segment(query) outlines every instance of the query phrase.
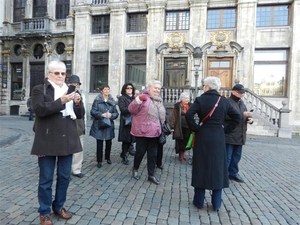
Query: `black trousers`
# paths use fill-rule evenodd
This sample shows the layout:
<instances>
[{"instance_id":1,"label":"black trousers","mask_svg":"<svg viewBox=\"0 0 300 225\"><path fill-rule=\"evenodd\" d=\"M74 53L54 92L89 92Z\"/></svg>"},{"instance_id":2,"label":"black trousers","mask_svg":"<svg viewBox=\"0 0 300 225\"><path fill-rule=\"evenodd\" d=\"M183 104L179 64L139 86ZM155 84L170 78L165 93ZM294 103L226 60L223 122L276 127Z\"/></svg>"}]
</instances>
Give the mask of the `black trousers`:
<instances>
[{"instance_id":1,"label":"black trousers","mask_svg":"<svg viewBox=\"0 0 300 225\"><path fill-rule=\"evenodd\" d=\"M104 141L102 140L97 140L97 162L100 163L103 161L103 143ZM111 148L112 144L112 140L105 140L105 156L105 160L109 160L110 158Z\"/></svg>"},{"instance_id":2,"label":"black trousers","mask_svg":"<svg viewBox=\"0 0 300 225\"><path fill-rule=\"evenodd\" d=\"M159 144L158 145L157 156L156 165L159 166L157 167L162 166L163 151L163 145Z\"/></svg>"},{"instance_id":3,"label":"black trousers","mask_svg":"<svg viewBox=\"0 0 300 225\"><path fill-rule=\"evenodd\" d=\"M154 176L155 172L156 161L158 145L158 137L154 138L140 137L136 137L136 152L134 158L134 169L137 170L138 170L145 154L147 151L147 165L148 175L150 176Z\"/></svg>"}]
</instances>

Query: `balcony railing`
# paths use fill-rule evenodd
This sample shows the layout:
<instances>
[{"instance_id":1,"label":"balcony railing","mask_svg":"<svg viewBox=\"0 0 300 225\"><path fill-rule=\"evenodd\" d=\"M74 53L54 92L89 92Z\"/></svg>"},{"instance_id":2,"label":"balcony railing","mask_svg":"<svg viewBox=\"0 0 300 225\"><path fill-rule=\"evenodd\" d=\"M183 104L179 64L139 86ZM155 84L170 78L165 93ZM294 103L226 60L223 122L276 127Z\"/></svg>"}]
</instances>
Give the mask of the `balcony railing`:
<instances>
[{"instance_id":1,"label":"balcony railing","mask_svg":"<svg viewBox=\"0 0 300 225\"><path fill-rule=\"evenodd\" d=\"M21 23L21 32L35 32L45 31L49 30L49 25L50 21L49 18L34 18L30 19L24 19Z\"/></svg>"},{"instance_id":2,"label":"balcony railing","mask_svg":"<svg viewBox=\"0 0 300 225\"><path fill-rule=\"evenodd\" d=\"M103 5L109 3L109 0L93 0L92 3L94 5Z\"/></svg>"}]
</instances>

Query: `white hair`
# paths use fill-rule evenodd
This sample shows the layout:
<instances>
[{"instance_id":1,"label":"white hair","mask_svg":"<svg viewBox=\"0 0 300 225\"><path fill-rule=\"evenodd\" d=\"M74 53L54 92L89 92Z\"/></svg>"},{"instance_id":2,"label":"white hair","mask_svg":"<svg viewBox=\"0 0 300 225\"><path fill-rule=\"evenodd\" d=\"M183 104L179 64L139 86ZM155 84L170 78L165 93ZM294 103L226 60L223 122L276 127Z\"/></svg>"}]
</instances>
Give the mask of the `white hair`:
<instances>
[{"instance_id":1,"label":"white hair","mask_svg":"<svg viewBox=\"0 0 300 225\"><path fill-rule=\"evenodd\" d=\"M158 80L151 80L148 84L148 88L149 88L154 85L156 84L160 84L158 85L162 86L161 82Z\"/></svg>"},{"instance_id":2,"label":"white hair","mask_svg":"<svg viewBox=\"0 0 300 225\"><path fill-rule=\"evenodd\" d=\"M219 90L221 86L221 81L218 77L208 76L210 77L206 77L203 82L203 84L209 86L211 90L214 90L219 91Z\"/></svg>"},{"instance_id":3,"label":"white hair","mask_svg":"<svg viewBox=\"0 0 300 225\"><path fill-rule=\"evenodd\" d=\"M190 94L187 92L182 92L179 97L178 102L180 102L184 99L188 98L189 99L190 98Z\"/></svg>"},{"instance_id":4,"label":"white hair","mask_svg":"<svg viewBox=\"0 0 300 225\"><path fill-rule=\"evenodd\" d=\"M64 62L56 60L51 61L48 65L48 73L51 72L56 69L62 69L66 71L66 66Z\"/></svg>"}]
</instances>

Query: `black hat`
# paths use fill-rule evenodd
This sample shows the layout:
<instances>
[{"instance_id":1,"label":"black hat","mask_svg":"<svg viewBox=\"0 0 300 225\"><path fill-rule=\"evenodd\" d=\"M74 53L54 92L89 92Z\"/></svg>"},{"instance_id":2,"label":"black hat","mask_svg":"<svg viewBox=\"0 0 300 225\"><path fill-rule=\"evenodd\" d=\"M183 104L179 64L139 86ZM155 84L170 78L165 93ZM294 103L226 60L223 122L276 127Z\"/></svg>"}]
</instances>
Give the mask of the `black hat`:
<instances>
[{"instance_id":1,"label":"black hat","mask_svg":"<svg viewBox=\"0 0 300 225\"><path fill-rule=\"evenodd\" d=\"M233 90L237 91L241 93L245 93L245 89L243 85L241 84L237 84L233 86L232 90Z\"/></svg>"},{"instance_id":2,"label":"black hat","mask_svg":"<svg viewBox=\"0 0 300 225\"><path fill-rule=\"evenodd\" d=\"M79 76L75 75L72 75L66 79L66 83L79 83L80 86L81 84Z\"/></svg>"}]
</instances>

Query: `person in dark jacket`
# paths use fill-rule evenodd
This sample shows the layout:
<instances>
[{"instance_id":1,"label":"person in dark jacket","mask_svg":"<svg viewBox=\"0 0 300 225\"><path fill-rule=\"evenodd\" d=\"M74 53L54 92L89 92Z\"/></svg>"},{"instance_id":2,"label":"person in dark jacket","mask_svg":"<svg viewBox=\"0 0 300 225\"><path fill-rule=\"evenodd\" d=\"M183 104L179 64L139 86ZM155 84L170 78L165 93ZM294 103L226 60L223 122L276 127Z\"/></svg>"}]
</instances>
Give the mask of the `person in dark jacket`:
<instances>
[{"instance_id":1,"label":"person in dark jacket","mask_svg":"<svg viewBox=\"0 0 300 225\"><path fill-rule=\"evenodd\" d=\"M108 164L112 164L110 157L112 143L112 139L115 138L114 128L114 121L119 115L119 114L116 108L116 103L110 93L110 88L107 84L100 86L100 93L93 102L91 110L91 115L94 119L90 131L90 135L97 140L97 167L100 168L102 167L103 155L103 143L105 140L105 159ZM106 118L110 120L111 126L104 128L99 128L99 121Z\"/></svg>"},{"instance_id":2,"label":"person in dark jacket","mask_svg":"<svg viewBox=\"0 0 300 225\"><path fill-rule=\"evenodd\" d=\"M78 76L74 74L72 75L66 79L66 82L68 86L72 85L76 87L76 92L74 100L75 107L81 104L83 105L82 110L83 118L77 119L76 118L77 131L81 141L82 144L83 140L83 136L85 133L85 124L84 120L85 110L82 99L82 93L80 89L81 82L79 76ZM78 178L82 178L84 175L82 172L83 155L83 151L73 154L72 165L72 174Z\"/></svg>"},{"instance_id":3,"label":"person in dark jacket","mask_svg":"<svg viewBox=\"0 0 300 225\"><path fill-rule=\"evenodd\" d=\"M212 190L212 205L217 212L221 206L222 189L229 187L229 183L227 171L227 162L225 140L225 133L231 133L240 121L240 115L231 105L227 99L219 95L218 91L221 85L220 79L216 77L206 77L203 82L204 86L203 88L204 92L201 96L197 97L185 115L187 123L191 130L195 132L195 141L193 149L192 176L192 185L194 188L194 195L193 204L200 209L204 207L205 189ZM201 123L196 123L194 117L196 113L201 122L215 107L215 109L211 115L207 117L207 119ZM223 126L226 115L228 115L231 119L230 123L226 126Z\"/></svg>"},{"instance_id":4,"label":"person in dark jacket","mask_svg":"<svg viewBox=\"0 0 300 225\"><path fill-rule=\"evenodd\" d=\"M175 148L176 154L179 154L179 158L178 156L179 161L186 160L184 153L186 151L186 147L191 131L187 124L186 120L185 115L187 111L190 107L191 106L190 99L190 94L186 92L184 92L180 94L179 102L175 103L174 106L170 120L170 123L171 131L173 131L173 139L175 139Z\"/></svg>"},{"instance_id":5,"label":"person in dark jacket","mask_svg":"<svg viewBox=\"0 0 300 225\"><path fill-rule=\"evenodd\" d=\"M125 125L125 118L128 117L132 117L132 116L128 110L128 108L129 104L133 101L135 97L134 97L133 93L135 93L135 88L132 83L128 83L124 84L121 90L121 95L118 99L118 104L120 112L121 112L120 121L118 140L120 142L122 142L122 151L120 155L122 159L122 163L125 165L129 165L128 154L129 150L130 152L130 147L133 142L135 142L135 141L134 137L130 134L131 127L131 123L130 125Z\"/></svg>"},{"instance_id":6,"label":"person in dark jacket","mask_svg":"<svg viewBox=\"0 0 300 225\"><path fill-rule=\"evenodd\" d=\"M247 124L252 124L253 122L252 113L247 111L247 108L242 99L245 92L244 86L240 84L237 84L233 86L231 95L228 99L230 103L239 113L241 118L240 122L233 132L226 134L226 143L227 159L228 173L229 179L239 182L245 182L238 173L239 172L238 163L240 162L242 154L242 147L246 142L246 138ZM227 117L225 121L225 125L230 122L230 118Z\"/></svg>"},{"instance_id":7,"label":"person in dark jacket","mask_svg":"<svg viewBox=\"0 0 300 225\"><path fill-rule=\"evenodd\" d=\"M38 195L40 219L40 223L49 225L53 224L50 217L51 209L51 204L54 213L65 219L71 218L72 214L66 210L63 206L65 202L70 179L72 159L72 154L83 151L79 138L75 120L83 117L82 112L83 105L75 106L73 102L75 96L75 92L66 95L68 87L65 83L66 73L66 67L64 63L59 61L51 61L48 66L48 73L44 83L36 86L32 90L32 105L36 118L33 129L35 133L31 154L38 156L39 174L38 191ZM52 187L55 168L57 164L56 181L56 188L54 198L52 202Z\"/></svg>"}]
</instances>

